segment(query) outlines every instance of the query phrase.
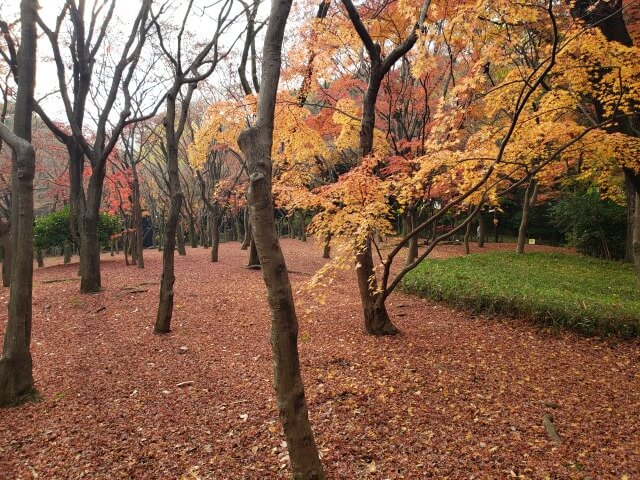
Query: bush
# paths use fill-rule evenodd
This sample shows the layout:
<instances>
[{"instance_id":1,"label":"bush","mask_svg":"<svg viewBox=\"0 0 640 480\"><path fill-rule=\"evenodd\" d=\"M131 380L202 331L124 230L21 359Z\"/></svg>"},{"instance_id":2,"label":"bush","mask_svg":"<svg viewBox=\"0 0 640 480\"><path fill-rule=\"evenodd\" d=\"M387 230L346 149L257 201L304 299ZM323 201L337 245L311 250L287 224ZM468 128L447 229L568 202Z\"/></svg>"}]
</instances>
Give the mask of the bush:
<instances>
[{"instance_id":1,"label":"bush","mask_svg":"<svg viewBox=\"0 0 640 480\"><path fill-rule=\"evenodd\" d=\"M70 224L71 216L69 206L65 206L63 209L37 218L35 222L33 234L34 236L34 244L37 249L45 250L57 246L62 247L74 243L71 233ZM110 236L118 232L122 229L119 217L105 212L101 212L99 217L98 228L98 234L100 243L103 248L107 246L109 242Z\"/></svg>"},{"instance_id":2,"label":"bush","mask_svg":"<svg viewBox=\"0 0 640 480\"><path fill-rule=\"evenodd\" d=\"M610 200L602 200L597 192L589 192L582 194L572 194L561 199L551 210L550 216L557 227L565 233L565 237L569 243L575 246L577 251L591 256L609 259L622 259L625 255L626 223L626 209Z\"/></svg>"}]
</instances>

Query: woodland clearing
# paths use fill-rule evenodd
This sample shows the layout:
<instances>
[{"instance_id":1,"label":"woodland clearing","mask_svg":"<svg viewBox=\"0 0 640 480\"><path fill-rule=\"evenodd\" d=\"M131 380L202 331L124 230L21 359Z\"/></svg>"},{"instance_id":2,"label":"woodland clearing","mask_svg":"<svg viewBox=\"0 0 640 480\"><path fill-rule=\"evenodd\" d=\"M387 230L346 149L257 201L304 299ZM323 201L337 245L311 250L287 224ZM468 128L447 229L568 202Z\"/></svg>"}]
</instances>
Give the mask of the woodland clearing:
<instances>
[{"instance_id":1,"label":"woodland clearing","mask_svg":"<svg viewBox=\"0 0 640 480\"><path fill-rule=\"evenodd\" d=\"M409 295L393 294L387 306L402 335L375 339L364 333L354 273L340 271L323 305L305 314L311 299L298 294L300 354L310 416L329 479L508 478L635 479L640 474L640 348L637 342L581 337L572 333L549 332L525 321L476 316ZM35 271L32 350L36 386L43 394L43 400L0 412L0 479L159 478L248 479L283 478L289 473L273 392L268 310L260 271L246 269L246 254L234 243L223 243L218 264L208 262L209 251L199 247L176 259L176 297L171 334L153 335L161 266L161 253L145 251L146 270L123 266L122 257L103 256L103 292L91 295L78 294L77 264L51 266ZM295 290L324 263L317 244L286 239L282 242ZM543 416L550 415L562 442L557 444L546 435ZM463 253L463 246L441 246L434 252L437 257ZM2 301L6 303L9 289L3 288ZM0 327L4 329L6 309L0 318Z\"/></svg>"}]
</instances>

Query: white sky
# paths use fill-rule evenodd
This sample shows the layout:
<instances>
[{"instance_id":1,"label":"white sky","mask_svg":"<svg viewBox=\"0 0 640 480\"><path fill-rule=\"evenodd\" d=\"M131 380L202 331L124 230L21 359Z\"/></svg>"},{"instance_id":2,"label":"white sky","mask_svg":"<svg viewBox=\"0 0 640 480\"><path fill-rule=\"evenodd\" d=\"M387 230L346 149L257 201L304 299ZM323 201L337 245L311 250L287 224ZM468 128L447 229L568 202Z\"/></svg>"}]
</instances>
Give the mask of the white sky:
<instances>
[{"instance_id":1,"label":"white sky","mask_svg":"<svg viewBox=\"0 0 640 480\"><path fill-rule=\"evenodd\" d=\"M45 99L40 103L49 116L55 119L66 123L66 118L60 94L56 92L58 85L56 68L52 58L52 51L48 40L44 35L39 38L38 45L38 59L36 85L36 99ZM216 0L196 0L186 29L193 37L194 41L206 41L213 32L215 27L215 17L218 10L214 7L210 8L204 16L197 15L197 7L215 5ZM114 13L115 17L111 22L108 34L122 41L127 37L134 19L142 2L138 0L117 0ZM39 15L51 29L55 24L56 18L65 2L61 0L40 0L40 6ZM20 0L0 0L0 14L4 20L10 21L18 17ZM181 0L175 0L176 10L171 16L173 22L180 22L186 2ZM244 18L241 16L238 27L232 29L223 42L231 43L230 37L240 35L244 26ZM87 23L93 6L96 0L86 0L86 12ZM265 0L261 9L264 17L268 14L269 2ZM240 49L242 45L242 40L236 44L236 49ZM236 2L235 12L241 6ZM96 69L94 77L100 74ZM69 81L70 69L66 76ZM69 50L63 49L63 55ZM160 2L153 2L157 7ZM119 48L114 56L119 54ZM103 12L108 11L105 6ZM61 37L66 37L62 32Z\"/></svg>"}]
</instances>

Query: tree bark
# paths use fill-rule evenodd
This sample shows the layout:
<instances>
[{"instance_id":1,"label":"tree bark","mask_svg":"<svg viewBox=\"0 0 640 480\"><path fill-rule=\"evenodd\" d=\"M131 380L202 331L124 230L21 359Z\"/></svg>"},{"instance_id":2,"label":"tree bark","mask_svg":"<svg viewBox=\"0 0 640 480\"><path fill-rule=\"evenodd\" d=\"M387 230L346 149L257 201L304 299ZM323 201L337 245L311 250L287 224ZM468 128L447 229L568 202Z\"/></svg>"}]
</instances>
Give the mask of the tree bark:
<instances>
[{"instance_id":1,"label":"tree bark","mask_svg":"<svg viewBox=\"0 0 640 480\"><path fill-rule=\"evenodd\" d=\"M4 141L10 145L13 151L12 166L12 205L11 209L12 223L11 237L13 254L11 266L11 281L8 314L2 354L0 358L0 406L8 406L17 404L37 396L33 380L30 347L32 320L33 252L33 230L34 212L33 183L35 172L35 151L31 143L31 128L36 68L36 53L37 35L36 24L37 0L22 0L20 7L21 13L21 41L18 56L19 75L17 79L18 89L14 117L14 133L2 125L0 129L0 133Z\"/></svg>"},{"instance_id":2,"label":"tree bark","mask_svg":"<svg viewBox=\"0 0 640 480\"><path fill-rule=\"evenodd\" d=\"M3 223L0 226L3 229L0 232L2 241L3 251L2 277L3 287L9 287L11 280L12 249L11 244L11 228L10 223Z\"/></svg>"},{"instance_id":3,"label":"tree bark","mask_svg":"<svg viewBox=\"0 0 640 480\"><path fill-rule=\"evenodd\" d=\"M470 250L470 246L469 241L472 231L472 225L472 221L468 222L465 230L464 241L464 246L465 254L468 255L471 253Z\"/></svg>"},{"instance_id":4,"label":"tree bark","mask_svg":"<svg viewBox=\"0 0 640 480\"><path fill-rule=\"evenodd\" d=\"M184 236L184 232L182 228L182 226L178 220L177 231L177 244L178 254L181 256L186 256L185 240Z\"/></svg>"},{"instance_id":5,"label":"tree bark","mask_svg":"<svg viewBox=\"0 0 640 480\"><path fill-rule=\"evenodd\" d=\"M173 307L175 275L174 270L174 261L177 231L179 227L179 218L182 206L183 194L180 182L178 159L178 140L175 134L176 100L177 91L173 90L167 95L167 110L164 122L165 128L167 163L170 198L170 208L164 231L163 267L161 279L160 296L154 332L159 333L169 333L170 331Z\"/></svg>"},{"instance_id":6,"label":"tree bark","mask_svg":"<svg viewBox=\"0 0 640 480\"><path fill-rule=\"evenodd\" d=\"M70 263L72 258L72 248L70 244L65 244L63 248L63 264L66 265Z\"/></svg>"},{"instance_id":7,"label":"tree bark","mask_svg":"<svg viewBox=\"0 0 640 480\"><path fill-rule=\"evenodd\" d=\"M211 213L211 241L212 245L211 250L211 262L218 262L219 260L220 229L220 226L218 220L218 216L217 205L213 203L213 209Z\"/></svg>"},{"instance_id":8,"label":"tree bark","mask_svg":"<svg viewBox=\"0 0 640 480\"><path fill-rule=\"evenodd\" d=\"M271 339L274 367L274 383L280 418L285 433L294 480L320 480L325 478L309 420L301 374L297 344L298 326L291 286L285 261L276 232L271 179L271 153L276 93L279 79L284 31L292 0L274 0L271 5L271 12L264 41L261 88L258 105L256 125L242 132L238 138L238 143L246 158L250 183L248 198L254 238L261 261L263 278L268 292L268 298L271 314Z\"/></svg>"},{"instance_id":9,"label":"tree bark","mask_svg":"<svg viewBox=\"0 0 640 480\"><path fill-rule=\"evenodd\" d=\"M250 239L249 249L249 253L248 268L257 269L261 267L260 259L257 248L253 232Z\"/></svg>"},{"instance_id":10,"label":"tree bark","mask_svg":"<svg viewBox=\"0 0 640 480\"><path fill-rule=\"evenodd\" d=\"M251 223L250 223L248 207L246 207L243 214L244 224L244 236L243 241L241 245L241 250L245 250L249 247L251 240Z\"/></svg>"},{"instance_id":11,"label":"tree bark","mask_svg":"<svg viewBox=\"0 0 640 480\"><path fill-rule=\"evenodd\" d=\"M328 259L330 259L331 245L332 234L330 232L325 235L324 241L323 254L323 258Z\"/></svg>"},{"instance_id":12,"label":"tree bark","mask_svg":"<svg viewBox=\"0 0 640 480\"><path fill-rule=\"evenodd\" d=\"M370 240L367 241L362 250L357 254L356 259L358 265L356 269L358 284L363 310L366 332L375 336L396 335L399 331L391 321L385 306L384 299L378 291L377 281L374 270L374 266L372 257Z\"/></svg>"},{"instance_id":13,"label":"tree bark","mask_svg":"<svg viewBox=\"0 0 640 480\"><path fill-rule=\"evenodd\" d=\"M527 237L527 227L529 222L530 212L531 209L535 203L538 187L538 183L536 179L531 179L525 191L524 199L523 201L522 216L520 224L517 245L517 254L524 254Z\"/></svg>"},{"instance_id":14,"label":"tree bark","mask_svg":"<svg viewBox=\"0 0 640 480\"><path fill-rule=\"evenodd\" d=\"M418 256L418 235L414 235L410 240L408 244L408 248L406 260L404 265L409 265L413 263ZM412 207L407 210L406 221L407 219L407 228L409 232L411 231L418 225L417 220L417 216L416 207Z\"/></svg>"},{"instance_id":15,"label":"tree bark","mask_svg":"<svg viewBox=\"0 0 640 480\"><path fill-rule=\"evenodd\" d=\"M483 249L486 239L486 222L484 217L481 212L477 215L478 219L478 231L477 246Z\"/></svg>"},{"instance_id":16,"label":"tree bark","mask_svg":"<svg viewBox=\"0 0 640 480\"><path fill-rule=\"evenodd\" d=\"M629 178L625 178L626 205L627 207L627 221L625 251L625 262L634 263L635 253L634 255L633 242L636 206L635 199L635 190Z\"/></svg>"},{"instance_id":17,"label":"tree bark","mask_svg":"<svg viewBox=\"0 0 640 480\"><path fill-rule=\"evenodd\" d=\"M134 228L136 232L137 263L138 269L144 269L144 258L143 254L144 246L144 241L142 225L142 212L140 190L139 178L138 176L136 162L132 161L131 169L132 173L132 189Z\"/></svg>"},{"instance_id":18,"label":"tree bark","mask_svg":"<svg viewBox=\"0 0 640 480\"><path fill-rule=\"evenodd\" d=\"M633 232L633 246L634 260L634 265L636 276L636 280L638 289L640 290L640 208L637 206L640 205L640 194L636 192L635 195L635 203L636 207L635 212L635 216Z\"/></svg>"}]
</instances>

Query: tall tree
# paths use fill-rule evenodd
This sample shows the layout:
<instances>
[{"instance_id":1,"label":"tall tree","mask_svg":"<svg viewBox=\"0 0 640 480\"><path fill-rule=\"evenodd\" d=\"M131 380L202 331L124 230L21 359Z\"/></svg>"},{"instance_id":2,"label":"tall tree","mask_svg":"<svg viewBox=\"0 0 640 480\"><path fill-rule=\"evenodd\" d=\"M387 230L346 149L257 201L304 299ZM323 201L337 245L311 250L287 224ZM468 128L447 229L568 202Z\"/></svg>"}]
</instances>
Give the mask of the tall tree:
<instances>
[{"instance_id":1,"label":"tall tree","mask_svg":"<svg viewBox=\"0 0 640 480\"><path fill-rule=\"evenodd\" d=\"M14 128L12 133L5 125L0 123L0 137L13 149L12 174L12 220L11 238L13 254L11 268L11 280L8 316L0 365L0 406L8 406L27 400L35 395L30 348L32 321L33 245L33 183L35 171L35 151L31 143L32 120L36 67L37 32L36 28L37 0L22 0L20 6L21 37L19 50L16 57L14 74L18 85L18 89L14 115Z\"/></svg>"},{"instance_id":2,"label":"tall tree","mask_svg":"<svg viewBox=\"0 0 640 480\"><path fill-rule=\"evenodd\" d=\"M608 2L601 2L593 0L575 0L571 5L571 14L589 28L599 30L607 41L627 47L633 47L633 40L625 21L622 0L616 0ZM629 166L623 166L623 170L627 184L633 187L633 191L629 188L628 209L633 212L633 226L629 229L632 237L631 241L637 284L640 290L640 207L640 171ZM618 132L634 137L640 137L640 102L637 97L628 102L625 109L631 112L631 115L623 117L608 129L613 132ZM599 73L596 68L589 77L596 92L602 92L602 88L598 85L607 67L603 65ZM606 116L604 105L600 101L597 94L590 98L596 110L597 121L602 121Z\"/></svg>"},{"instance_id":3,"label":"tall tree","mask_svg":"<svg viewBox=\"0 0 640 480\"><path fill-rule=\"evenodd\" d=\"M374 41L362 20L358 11L351 0L341 0L351 21L369 57L369 66L368 81L362 104L362 116L359 135L358 157L361 161L373 152L376 114L376 103L383 79L398 60L412 49L418 37L418 30L424 22L430 5L430 0L425 0L416 23L412 28L409 35L385 56L382 55L382 48L380 44ZM371 240L367 238L362 245L358 246L358 252L356 257L358 285L362 304L366 331L373 335L392 335L398 332L397 328L392 323L385 306L376 301L380 295L375 275L372 254Z\"/></svg>"},{"instance_id":4,"label":"tall tree","mask_svg":"<svg viewBox=\"0 0 640 480\"><path fill-rule=\"evenodd\" d=\"M66 116L71 132L67 133L52 121L42 108L36 105L36 110L58 139L66 145L69 156L70 188L70 201L74 236L80 247L80 289L82 293L98 292L101 288L100 253L97 226L108 157L116 146L121 132L126 125L136 122L141 118L131 118L131 89L139 88L141 84L132 85L151 26L149 15L151 0L143 0L119 54L112 51L118 42L114 39L107 41L109 30L114 28L115 0L104 0L95 2L87 19L85 0L66 0L54 26L50 28L43 19L38 16L38 23L51 45L57 72L58 85ZM108 76L96 74L96 66L100 64L100 57L106 49L111 51L105 58L114 59L114 65L102 65L111 70ZM86 118L90 116L88 101L89 97L95 103L93 107L98 110L94 125L87 125ZM90 161L91 173L86 191L83 184L86 158ZM67 17L70 23L70 39L63 38L63 24ZM68 60L62 53L67 43L71 54ZM68 61L71 65L71 82L67 80Z\"/></svg>"},{"instance_id":5,"label":"tall tree","mask_svg":"<svg viewBox=\"0 0 640 480\"><path fill-rule=\"evenodd\" d=\"M248 198L253 234L260 259L264 281L267 288L269 305L271 313L271 342L274 360L274 383L281 422L284 430L293 470L293 478L308 480L324 479L324 473L319 457L309 419L301 374L297 342L298 334L298 325L292 290L284 257L278 239L275 222L272 189L272 165L271 160L276 99L280 74L283 37L292 0L274 0L271 5L270 17L265 35L259 100L255 125L239 134L238 143L246 159L250 182Z\"/></svg>"},{"instance_id":6,"label":"tall tree","mask_svg":"<svg viewBox=\"0 0 640 480\"><path fill-rule=\"evenodd\" d=\"M174 254L178 224L184 196L180 180L178 157L179 146L189 115L191 100L199 82L206 80L213 72L220 61L228 55L231 49L220 51L221 36L235 20L231 15L232 0L226 0L218 10L215 29L211 39L188 60L189 54L183 38L193 6L193 0L190 0L185 9L176 39L174 52L168 42L167 33L156 18L154 22L159 46L172 72L172 80L165 98L166 111L163 121L166 151L165 158L167 166L170 201L169 214L164 228L165 240L163 255L163 267L158 308L154 331L158 333L168 333L170 329L173 307L175 275L174 270ZM198 71L204 67L205 71Z\"/></svg>"}]
</instances>

